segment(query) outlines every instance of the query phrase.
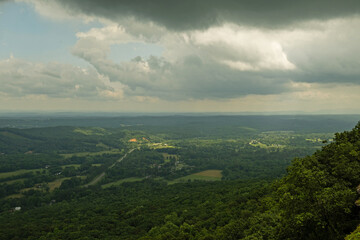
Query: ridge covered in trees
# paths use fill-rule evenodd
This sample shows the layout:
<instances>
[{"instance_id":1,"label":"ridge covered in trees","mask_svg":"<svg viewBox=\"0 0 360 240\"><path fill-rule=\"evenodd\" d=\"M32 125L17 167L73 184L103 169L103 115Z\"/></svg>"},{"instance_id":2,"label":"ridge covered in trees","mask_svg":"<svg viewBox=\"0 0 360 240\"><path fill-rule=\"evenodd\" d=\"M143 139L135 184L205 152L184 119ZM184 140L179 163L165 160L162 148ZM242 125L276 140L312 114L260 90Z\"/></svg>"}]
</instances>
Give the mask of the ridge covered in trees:
<instances>
[{"instance_id":1,"label":"ridge covered in trees","mask_svg":"<svg viewBox=\"0 0 360 240\"><path fill-rule=\"evenodd\" d=\"M164 163L160 155L166 148L153 152L146 148L137 150L123 164L111 170L104 182L116 180L118 176L132 177L130 173L125 171L127 166L133 168L143 164L154 166L162 178L146 177L136 182L128 182L103 188L99 185L84 187L81 178L73 177L64 181L60 188L50 191L29 191L21 198L0 200L0 239L7 239L185 239L266 239L270 240L303 239L325 239L334 240L346 238L348 240L359 239L360 232L359 209L355 203L358 198L357 188L360 183L360 122L352 130L335 134L333 141L311 155L294 159L283 177L274 180L269 174L262 178L230 178L215 182L193 181L168 185L168 174L158 166L168 166L169 172L173 174L170 163L179 161L174 156L181 154L192 160L184 163L196 164L195 158L208 164L204 159L211 158L208 154L202 159L195 148L188 152L184 150L188 145L183 143L182 148L173 148L171 159ZM154 172L153 167L143 171L140 167L135 173L145 177ZM11 130L12 134L31 138L19 130ZM72 170L79 174L87 170L84 165L78 170ZM17 206L23 206L21 211L8 211ZM66 160L54 155L53 162ZM100 147L93 135L91 144ZM226 148L232 149L228 142L221 149L226 152ZM104 164L103 169L114 161L109 158L109 162ZM79 135L78 139L82 141L89 140ZM39 136L36 141L44 141L43 137ZM127 133L119 132L117 136L123 136ZM201 165L192 167L201 170ZM139 160L144 156L148 157L143 161ZM23 140L28 145L34 143ZM44 159L48 155L38 155ZM233 168L224 168L227 172ZM118 142L125 146L126 142ZM249 151L257 149L249 147ZM102 141L107 140L101 135ZM191 166L186 171L191 172ZM79 143L75 147L82 147Z\"/></svg>"}]
</instances>

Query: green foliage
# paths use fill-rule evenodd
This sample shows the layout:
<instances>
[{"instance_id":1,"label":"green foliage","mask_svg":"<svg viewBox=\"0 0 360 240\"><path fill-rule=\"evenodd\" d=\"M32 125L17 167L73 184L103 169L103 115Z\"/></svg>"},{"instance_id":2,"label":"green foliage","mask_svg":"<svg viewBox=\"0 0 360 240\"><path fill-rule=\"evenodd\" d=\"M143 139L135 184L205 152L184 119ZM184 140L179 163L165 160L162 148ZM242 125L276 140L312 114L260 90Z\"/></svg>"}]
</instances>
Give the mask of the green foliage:
<instances>
[{"instance_id":1,"label":"green foliage","mask_svg":"<svg viewBox=\"0 0 360 240\"><path fill-rule=\"evenodd\" d=\"M89 128L59 127L50 127L48 128L41 128L19 129L10 128L0 129L0 153L10 154L11 153L24 153L30 151L34 153L63 153L86 152L96 152L104 150L104 146L119 148L123 148L124 146L123 142L117 140L124 137L125 133L121 130L113 131L107 134L102 134L86 135L82 132L89 132L100 131L96 128Z\"/></svg>"},{"instance_id":2,"label":"green foliage","mask_svg":"<svg viewBox=\"0 0 360 240\"><path fill-rule=\"evenodd\" d=\"M322 141L307 141L306 139L330 138L328 134L285 132L258 132L257 127L261 118L253 117L254 122L247 127L235 122L240 118L220 118L207 125L202 125L198 118L179 126L168 124L162 130L157 124L158 118L146 119L154 125L132 125L128 130L66 127L37 129L7 129L2 131L0 140L9 139L14 146L0 142L0 148L6 150L0 157L0 167L3 171L39 168L51 163L49 168L4 178L0 187L0 239L182 239L262 239L266 240L327 239L342 239L359 224L359 211L354 203L357 198L356 188L360 183L360 123L351 131L336 134L334 141L307 157L318 147L323 145ZM222 169L223 181L213 182L191 182L168 185L166 181L208 169ZM97 153L114 149L128 151L130 145L126 139L135 136L147 136L148 142L132 144L138 148L121 161L113 165L123 155L111 154L92 154L80 156L73 153L86 151ZM98 185L85 187L91 180L106 172L101 184L112 182L104 190ZM175 148L149 149L151 141L156 141L162 144L168 143ZM50 191L46 184L54 181L62 182L60 188ZM4 197L21 191L23 197L10 200ZM347 240L358 239L359 229L347 236ZM226 119L233 124L221 128ZM268 180L285 175L271 184ZM60 153L74 154L65 158ZM21 206L21 211L13 211L16 206ZM291 164L285 173L285 168L296 155ZM235 125L238 129L229 134ZM23 154L33 149L33 154ZM140 180L133 183L125 180ZM42 191L33 186L41 186ZM259 144L250 144L254 140ZM234 137L241 132L242 136ZM200 133L201 137L193 137Z\"/></svg>"},{"instance_id":3,"label":"green foliage","mask_svg":"<svg viewBox=\"0 0 360 240\"><path fill-rule=\"evenodd\" d=\"M266 190L267 182L243 182L237 181L230 184L225 182L209 183L189 183L166 186L163 182L149 181L138 183L125 183L121 186L102 190L98 188L88 189L81 188L65 189L59 189L55 191L48 197L37 194L30 196L26 199L27 203L19 199L17 203L23 206L30 206L30 204L45 205L15 213L3 212L0 216L0 239L22 238L35 239L42 237L46 239L70 239L74 237L112 239L137 239L141 237L145 239L216 239L218 228L222 228L238 216L243 217L249 216L253 212L245 209L258 209L258 204L250 199L258 199L266 193L270 192ZM57 200L55 204L49 205L51 199Z\"/></svg>"},{"instance_id":4,"label":"green foliage","mask_svg":"<svg viewBox=\"0 0 360 240\"><path fill-rule=\"evenodd\" d=\"M358 210L354 203L357 197L356 188L360 182L360 122L352 131L336 134L335 142L328 145L313 155L300 159L295 159L288 170L288 175L283 178L278 184L277 196L282 218L281 228L279 231L282 239L342 239L347 231L352 228L356 223Z\"/></svg>"}]
</instances>

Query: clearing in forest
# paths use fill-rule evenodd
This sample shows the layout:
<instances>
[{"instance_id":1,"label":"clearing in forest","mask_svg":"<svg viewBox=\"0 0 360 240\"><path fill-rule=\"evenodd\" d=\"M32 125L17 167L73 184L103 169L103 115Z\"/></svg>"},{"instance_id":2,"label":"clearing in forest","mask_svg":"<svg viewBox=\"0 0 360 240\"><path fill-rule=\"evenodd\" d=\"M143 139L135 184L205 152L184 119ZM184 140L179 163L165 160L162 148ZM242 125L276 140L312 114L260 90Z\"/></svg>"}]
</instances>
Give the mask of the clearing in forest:
<instances>
[{"instance_id":1,"label":"clearing in forest","mask_svg":"<svg viewBox=\"0 0 360 240\"><path fill-rule=\"evenodd\" d=\"M53 181L48 183L49 189L51 191L52 191L57 188L59 188L64 180L72 179L70 177L67 177L63 178L57 179Z\"/></svg>"},{"instance_id":2,"label":"clearing in forest","mask_svg":"<svg viewBox=\"0 0 360 240\"><path fill-rule=\"evenodd\" d=\"M120 154L124 151L122 150L116 149L112 149L110 150L94 152L83 152L69 153L59 154L62 156L66 158L70 158L74 156L80 157L91 156L100 156L104 154Z\"/></svg>"},{"instance_id":3,"label":"clearing in forest","mask_svg":"<svg viewBox=\"0 0 360 240\"><path fill-rule=\"evenodd\" d=\"M222 171L220 170L207 170L205 171L199 172L192 175L202 176L213 177L217 178L221 178L222 176Z\"/></svg>"},{"instance_id":4,"label":"clearing in forest","mask_svg":"<svg viewBox=\"0 0 360 240\"><path fill-rule=\"evenodd\" d=\"M121 179L117 181L109 183L102 185L102 188L108 188L114 186L116 186L120 185L125 182L134 182L141 181L145 178L134 177L130 177L130 178Z\"/></svg>"},{"instance_id":5,"label":"clearing in forest","mask_svg":"<svg viewBox=\"0 0 360 240\"><path fill-rule=\"evenodd\" d=\"M6 172L0 173L0 179L3 178L13 177L16 176L27 173L32 172L40 171L43 169L29 169L31 170L25 169L20 169L22 170L18 170L10 172Z\"/></svg>"},{"instance_id":6,"label":"clearing in forest","mask_svg":"<svg viewBox=\"0 0 360 240\"><path fill-rule=\"evenodd\" d=\"M49 190L52 191L56 189L57 188L59 188L64 180L68 180L72 178L70 177L63 177L65 178L60 178L48 183ZM85 176L76 176L81 179L85 179L87 177Z\"/></svg>"},{"instance_id":7,"label":"clearing in forest","mask_svg":"<svg viewBox=\"0 0 360 240\"><path fill-rule=\"evenodd\" d=\"M172 184L184 182L195 181L220 181L222 177L222 171L220 170L207 170L205 171L204 171L196 173L179 178L176 179L171 181L168 181L168 184Z\"/></svg>"}]
</instances>

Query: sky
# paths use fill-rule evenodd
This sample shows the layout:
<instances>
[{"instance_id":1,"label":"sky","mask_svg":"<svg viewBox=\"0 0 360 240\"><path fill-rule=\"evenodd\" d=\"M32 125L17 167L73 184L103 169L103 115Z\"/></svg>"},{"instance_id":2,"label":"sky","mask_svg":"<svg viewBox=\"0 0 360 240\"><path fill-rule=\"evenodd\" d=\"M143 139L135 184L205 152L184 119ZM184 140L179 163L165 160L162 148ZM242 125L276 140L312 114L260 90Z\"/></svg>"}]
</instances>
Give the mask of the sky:
<instances>
[{"instance_id":1,"label":"sky","mask_svg":"<svg viewBox=\"0 0 360 240\"><path fill-rule=\"evenodd\" d=\"M186 0L180 1L158 0L124 0L120 1L100 0L0 0L0 112L42 111L63 112L197 112L311 113L360 114L360 0L304 0L300 1L268 0L249 1L245 0Z\"/></svg>"}]
</instances>

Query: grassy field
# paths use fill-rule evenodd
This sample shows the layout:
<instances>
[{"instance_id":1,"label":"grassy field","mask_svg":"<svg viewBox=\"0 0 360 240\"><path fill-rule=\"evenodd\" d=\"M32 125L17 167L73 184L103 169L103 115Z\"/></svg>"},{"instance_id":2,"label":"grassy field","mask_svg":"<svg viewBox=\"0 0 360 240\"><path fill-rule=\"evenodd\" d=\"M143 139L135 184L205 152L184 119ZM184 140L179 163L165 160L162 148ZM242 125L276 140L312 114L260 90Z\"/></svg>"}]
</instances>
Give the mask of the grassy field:
<instances>
[{"instance_id":1,"label":"grassy field","mask_svg":"<svg viewBox=\"0 0 360 240\"><path fill-rule=\"evenodd\" d=\"M102 188L108 188L110 187L119 185L125 182L132 182L141 181L145 178L131 177L129 178L127 178L119 180L118 181L109 183L102 185Z\"/></svg>"},{"instance_id":2,"label":"grassy field","mask_svg":"<svg viewBox=\"0 0 360 240\"><path fill-rule=\"evenodd\" d=\"M23 140L28 140L28 139L22 136L12 133L5 131L1 132L0 131L0 135L6 136L6 137L18 139Z\"/></svg>"},{"instance_id":3,"label":"grassy field","mask_svg":"<svg viewBox=\"0 0 360 240\"><path fill-rule=\"evenodd\" d=\"M221 180L222 175L222 171L220 170L205 170L207 171L203 171L198 173L192 174L196 176L202 176L209 177L220 178Z\"/></svg>"},{"instance_id":4,"label":"grassy field","mask_svg":"<svg viewBox=\"0 0 360 240\"><path fill-rule=\"evenodd\" d=\"M63 178L57 179L51 182L47 183L47 185L49 188L49 190L50 192L56 190L54 189L59 188L64 180L71 179L71 177L67 177ZM37 188L35 185L34 187L26 188L20 190L20 193L16 194L13 194L6 197L6 199L13 198L20 198L24 196L22 193L23 193L30 190L44 191L46 189L44 188ZM86 178L86 176L78 176L82 179ZM19 179L15 180L11 180L14 181L25 180L23 179Z\"/></svg>"},{"instance_id":5,"label":"grassy field","mask_svg":"<svg viewBox=\"0 0 360 240\"><path fill-rule=\"evenodd\" d=\"M24 195L19 193L17 194L13 194L6 197L4 198L7 199L16 198L20 198L24 196Z\"/></svg>"},{"instance_id":6,"label":"grassy field","mask_svg":"<svg viewBox=\"0 0 360 240\"><path fill-rule=\"evenodd\" d=\"M269 147L267 145L257 141L255 141L254 140L249 143L249 144L255 147L258 147L266 149Z\"/></svg>"},{"instance_id":7,"label":"grassy field","mask_svg":"<svg viewBox=\"0 0 360 240\"><path fill-rule=\"evenodd\" d=\"M21 179L17 179L4 182L4 183L8 184L12 184L18 182L23 182L23 181L27 179L25 178L19 178Z\"/></svg>"},{"instance_id":8,"label":"grassy field","mask_svg":"<svg viewBox=\"0 0 360 240\"><path fill-rule=\"evenodd\" d=\"M266 149L273 148L277 148L282 149L286 147L285 145L275 144L267 145L263 143L255 141L253 141L249 143L251 145L255 147L258 147Z\"/></svg>"},{"instance_id":9,"label":"grassy field","mask_svg":"<svg viewBox=\"0 0 360 240\"><path fill-rule=\"evenodd\" d=\"M66 158L70 158L74 156L80 157L89 156L96 156L104 154L120 154L124 151L122 150L117 149L113 149L111 150L95 152L79 152L75 153L61 154L60 155Z\"/></svg>"},{"instance_id":10,"label":"grassy field","mask_svg":"<svg viewBox=\"0 0 360 240\"><path fill-rule=\"evenodd\" d=\"M74 132L83 134L84 135L97 135L102 136L108 133L108 131L102 128L96 127L92 127L94 128L78 128L74 130Z\"/></svg>"},{"instance_id":11,"label":"grassy field","mask_svg":"<svg viewBox=\"0 0 360 240\"><path fill-rule=\"evenodd\" d=\"M112 148L108 146L103 143L99 142L101 143L96 144L96 147L99 147L110 150Z\"/></svg>"},{"instance_id":12,"label":"grassy field","mask_svg":"<svg viewBox=\"0 0 360 240\"><path fill-rule=\"evenodd\" d=\"M103 165L100 163L96 163L98 164L92 164L92 166L94 166L99 167Z\"/></svg>"},{"instance_id":13,"label":"grassy field","mask_svg":"<svg viewBox=\"0 0 360 240\"><path fill-rule=\"evenodd\" d=\"M60 187L63 181L66 180L71 179L71 177L63 177L65 178L60 178L55 180L51 182L48 182L47 184L49 188L49 192L50 191L56 190L55 189ZM30 188L23 189L19 192L24 192L32 189L35 190L43 190L43 188L40 188L32 187ZM78 176L82 179L87 178L84 176Z\"/></svg>"},{"instance_id":14,"label":"grassy field","mask_svg":"<svg viewBox=\"0 0 360 240\"><path fill-rule=\"evenodd\" d=\"M22 169L20 170L9 172L0 173L0 179L10 177L19 175L30 172L34 172L44 170L42 169L32 169L30 170L26 169Z\"/></svg>"},{"instance_id":15,"label":"grassy field","mask_svg":"<svg viewBox=\"0 0 360 240\"><path fill-rule=\"evenodd\" d=\"M70 177L66 177L64 178L56 179L55 181L51 182L48 183L49 189L50 191L54 191L53 190L60 187L62 182L65 180L70 179Z\"/></svg>"},{"instance_id":16,"label":"grassy field","mask_svg":"<svg viewBox=\"0 0 360 240\"><path fill-rule=\"evenodd\" d=\"M200 181L220 181L222 177L222 175L221 170L208 170L204 171L196 173L186 176L176 179L172 181L168 181L168 184L172 184L184 182L199 180Z\"/></svg>"},{"instance_id":17,"label":"grassy field","mask_svg":"<svg viewBox=\"0 0 360 240\"><path fill-rule=\"evenodd\" d=\"M63 165L61 166L62 168L63 169L67 167L74 167L76 169L80 167L82 165L80 164L70 164L68 165ZM93 166L98 167L102 165L101 163L98 163L94 164L90 164Z\"/></svg>"},{"instance_id":18,"label":"grassy field","mask_svg":"<svg viewBox=\"0 0 360 240\"><path fill-rule=\"evenodd\" d=\"M152 149L156 149L169 148L177 148L177 147L163 143L148 143L147 146Z\"/></svg>"},{"instance_id":19,"label":"grassy field","mask_svg":"<svg viewBox=\"0 0 360 240\"><path fill-rule=\"evenodd\" d=\"M67 165L62 165L61 168L63 169L67 167L74 167L76 169L80 167L82 165L78 164L71 164Z\"/></svg>"}]
</instances>

